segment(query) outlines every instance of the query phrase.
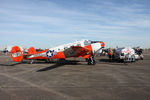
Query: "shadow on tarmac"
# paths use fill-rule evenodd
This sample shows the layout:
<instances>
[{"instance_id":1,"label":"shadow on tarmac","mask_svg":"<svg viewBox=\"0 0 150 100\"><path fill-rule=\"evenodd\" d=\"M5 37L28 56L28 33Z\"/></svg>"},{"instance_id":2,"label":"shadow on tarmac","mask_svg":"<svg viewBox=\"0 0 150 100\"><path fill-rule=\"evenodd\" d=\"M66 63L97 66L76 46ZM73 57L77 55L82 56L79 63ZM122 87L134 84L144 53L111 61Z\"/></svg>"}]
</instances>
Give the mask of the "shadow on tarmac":
<instances>
[{"instance_id":1,"label":"shadow on tarmac","mask_svg":"<svg viewBox=\"0 0 150 100\"><path fill-rule=\"evenodd\" d=\"M32 63L33 64L49 64L62 65L82 65L79 63L77 63L81 61L71 60L63 60L65 61L52 62L46 62L36 61ZM22 62L10 64L2 64L1 62L0 66L13 66L21 64L31 64L29 61L24 61Z\"/></svg>"},{"instance_id":2,"label":"shadow on tarmac","mask_svg":"<svg viewBox=\"0 0 150 100\"><path fill-rule=\"evenodd\" d=\"M15 63L13 64L0 64L0 66L13 66L21 64L24 64L22 63Z\"/></svg>"},{"instance_id":3,"label":"shadow on tarmac","mask_svg":"<svg viewBox=\"0 0 150 100\"><path fill-rule=\"evenodd\" d=\"M57 62L57 63L51 66L37 70L36 72L41 72L51 70L65 65L84 65L80 63L77 63L80 61L66 61L68 60L61 62Z\"/></svg>"},{"instance_id":4,"label":"shadow on tarmac","mask_svg":"<svg viewBox=\"0 0 150 100\"><path fill-rule=\"evenodd\" d=\"M54 64L54 65L44 68L38 70L35 72L41 72L51 70L65 65L61 64Z\"/></svg>"},{"instance_id":5,"label":"shadow on tarmac","mask_svg":"<svg viewBox=\"0 0 150 100\"><path fill-rule=\"evenodd\" d=\"M100 64L102 64L103 61L103 64L116 65L127 65L129 64L122 61L115 60L105 59L99 59Z\"/></svg>"}]
</instances>

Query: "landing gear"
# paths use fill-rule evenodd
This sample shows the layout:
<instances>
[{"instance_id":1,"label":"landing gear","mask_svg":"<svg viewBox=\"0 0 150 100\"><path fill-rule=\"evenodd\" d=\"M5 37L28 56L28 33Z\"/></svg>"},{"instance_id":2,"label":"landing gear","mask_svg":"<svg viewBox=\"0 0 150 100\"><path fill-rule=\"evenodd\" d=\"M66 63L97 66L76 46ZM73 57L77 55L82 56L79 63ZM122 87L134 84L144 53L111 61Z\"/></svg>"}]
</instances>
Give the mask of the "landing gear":
<instances>
[{"instance_id":1,"label":"landing gear","mask_svg":"<svg viewBox=\"0 0 150 100\"><path fill-rule=\"evenodd\" d=\"M131 62L135 62L135 56L133 54L131 57Z\"/></svg>"},{"instance_id":2,"label":"landing gear","mask_svg":"<svg viewBox=\"0 0 150 100\"><path fill-rule=\"evenodd\" d=\"M34 62L34 60L32 60L28 63L33 64Z\"/></svg>"},{"instance_id":3,"label":"landing gear","mask_svg":"<svg viewBox=\"0 0 150 100\"><path fill-rule=\"evenodd\" d=\"M144 57L141 53L140 58L142 61Z\"/></svg>"},{"instance_id":4,"label":"landing gear","mask_svg":"<svg viewBox=\"0 0 150 100\"><path fill-rule=\"evenodd\" d=\"M50 63L52 61L50 59L46 59L45 61L46 63Z\"/></svg>"},{"instance_id":5,"label":"landing gear","mask_svg":"<svg viewBox=\"0 0 150 100\"><path fill-rule=\"evenodd\" d=\"M94 57L89 57L91 58L87 58L86 60L88 63L88 65L95 65L96 64L96 60L95 62Z\"/></svg>"}]
</instances>

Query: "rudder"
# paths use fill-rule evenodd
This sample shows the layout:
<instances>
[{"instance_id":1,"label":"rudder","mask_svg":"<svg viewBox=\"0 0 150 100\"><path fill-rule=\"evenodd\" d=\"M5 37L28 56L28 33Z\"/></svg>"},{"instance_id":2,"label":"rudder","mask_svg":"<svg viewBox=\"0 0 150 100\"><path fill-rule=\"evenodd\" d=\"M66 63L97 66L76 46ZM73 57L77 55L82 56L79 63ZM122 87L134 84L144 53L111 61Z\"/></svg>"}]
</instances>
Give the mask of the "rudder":
<instances>
[{"instance_id":1,"label":"rudder","mask_svg":"<svg viewBox=\"0 0 150 100\"><path fill-rule=\"evenodd\" d=\"M35 54L36 53L36 49L34 47L30 47L28 51L28 54Z\"/></svg>"},{"instance_id":2,"label":"rudder","mask_svg":"<svg viewBox=\"0 0 150 100\"><path fill-rule=\"evenodd\" d=\"M11 53L11 57L13 60L13 61L17 62L21 62L23 59L23 54L19 46L15 46L13 47L12 48Z\"/></svg>"}]
</instances>

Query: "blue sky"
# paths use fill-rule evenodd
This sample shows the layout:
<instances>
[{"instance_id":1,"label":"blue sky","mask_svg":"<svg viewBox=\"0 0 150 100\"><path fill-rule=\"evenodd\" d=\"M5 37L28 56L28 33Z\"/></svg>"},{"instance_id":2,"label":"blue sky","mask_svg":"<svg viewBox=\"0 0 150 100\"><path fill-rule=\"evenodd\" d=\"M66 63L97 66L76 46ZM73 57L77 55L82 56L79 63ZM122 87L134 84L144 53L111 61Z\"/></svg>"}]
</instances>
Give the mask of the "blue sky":
<instances>
[{"instance_id":1,"label":"blue sky","mask_svg":"<svg viewBox=\"0 0 150 100\"><path fill-rule=\"evenodd\" d=\"M38 48L40 47L47 48L83 39L98 40L104 41L107 47L124 46L133 46L150 47L150 0L0 0L0 45L17 45L21 46L26 47L34 46Z\"/></svg>"}]
</instances>

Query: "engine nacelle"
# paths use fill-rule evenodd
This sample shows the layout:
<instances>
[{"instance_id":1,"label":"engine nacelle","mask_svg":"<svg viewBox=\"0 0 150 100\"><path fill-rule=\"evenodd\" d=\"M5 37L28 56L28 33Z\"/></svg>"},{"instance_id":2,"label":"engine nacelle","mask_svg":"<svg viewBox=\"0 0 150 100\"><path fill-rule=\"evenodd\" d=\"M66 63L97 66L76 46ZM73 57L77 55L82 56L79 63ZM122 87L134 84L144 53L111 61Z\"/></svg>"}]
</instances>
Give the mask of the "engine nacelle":
<instances>
[{"instance_id":1,"label":"engine nacelle","mask_svg":"<svg viewBox=\"0 0 150 100\"><path fill-rule=\"evenodd\" d=\"M92 50L93 54L97 53L101 53L103 51L101 49L102 47L100 42L96 43L91 44L92 48Z\"/></svg>"}]
</instances>

